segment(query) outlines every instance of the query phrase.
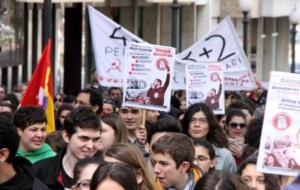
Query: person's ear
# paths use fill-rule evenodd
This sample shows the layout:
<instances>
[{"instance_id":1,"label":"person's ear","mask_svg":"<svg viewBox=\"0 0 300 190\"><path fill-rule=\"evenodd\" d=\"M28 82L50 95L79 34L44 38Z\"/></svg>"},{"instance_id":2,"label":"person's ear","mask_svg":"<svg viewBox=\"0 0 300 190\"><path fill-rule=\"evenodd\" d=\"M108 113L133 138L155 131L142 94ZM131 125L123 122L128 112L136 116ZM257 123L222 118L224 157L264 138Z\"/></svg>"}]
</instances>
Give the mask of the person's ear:
<instances>
[{"instance_id":1,"label":"person's ear","mask_svg":"<svg viewBox=\"0 0 300 190\"><path fill-rule=\"evenodd\" d=\"M210 162L210 168L214 168L216 166L217 162L217 160L216 159L212 159Z\"/></svg>"},{"instance_id":2,"label":"person's ear","mask_svg":"<svg viewBox=\"0 0 300 190\"><path fill-rule=\"evenodd\" d=\"M8 148L1 148L0 151L0 164L6 161L9 156L10 153Z\"/></svg>"},{"instance_id":3,"label":"person's ear","mask_svg":"<svg viewBox=\"0 0 300 190\"><path fill-rule=\"evenodd\" d=\"M68 134L64 129L62 132L62 136L65 142L65 143L69 143L70 139L69 135Z\"/></svg>"},{"instance_id":4,"label":"person's ear","mask_svg":"<svg viewBox=\"0 0 300 190\"><path fill-rule=\"evenodd\" d=\"M182 170L186 173L187 173L191 166L191 164L189 162L185 161L181 163Z\"/></svg>"},{"instance_id":5,"label":"person's ear","mask_svg":"<svg viewBox=\"0 0 300 190\"><path fill-rule=\"evenodd\" d=\"M22 136L22 131L23 133L22 129L17 127L18 128L16 128L19 136Z\"/></svg>"},{"instance_id":6,"label":"person's ear","mask_svg":"<svg viewBox=\"0 0 300 190\"><path fill-rule=\"evenodd\" d=\"M138 184L141 184L144 180L144 175L142 169L141 168L137 170L136 173L136 179Z\"/></svg>"}]
</instances>

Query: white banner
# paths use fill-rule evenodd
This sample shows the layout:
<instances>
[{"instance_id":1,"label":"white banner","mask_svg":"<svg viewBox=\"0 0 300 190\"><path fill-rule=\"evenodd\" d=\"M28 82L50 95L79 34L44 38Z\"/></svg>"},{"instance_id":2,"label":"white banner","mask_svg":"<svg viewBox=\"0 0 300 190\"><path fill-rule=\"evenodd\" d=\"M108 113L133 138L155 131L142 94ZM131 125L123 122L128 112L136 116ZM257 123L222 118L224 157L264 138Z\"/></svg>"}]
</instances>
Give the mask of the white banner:
<instances>
[{"instance_id":1,"label":"white banner","mask_svg":"<svg viewBox=\"0 0 300 190\"><path fill-rule=\"evenodd\" d=\"M195 103L201 102L205 102L208 106L212 108L213 112L216 114L224 114L225 111L224 102L223 73L223 69L221 64L217 62L213 62L209 63L205 62L199 63L192 63L186 64L186 78L187 82L186 87L186 97L187 107L188 107Z\"/></svg>"},{"instance_id":2,"label":"white banner","mask_svg":"<svg viewBox=\"0 0 300 190\"><path fill-rule=\"evenodd\" d=\"M173 74L174 65L175 49L171 47L152 45L144 43L130 43L129 47L126 49L125 64L124 88L123 89L124 94L123 99L123 105L133 107L155 110L164 111L168 111L170 108L171 90Z\"/></svg>"},{"instance_id":3,"label":"white banner","mask_svg":"<svg viewBox=\"0 0 300 190\"><path fill-rule=\"evenodd\" d=\"M257 165L257 169L262 172L282 175L295 176L300 172L300 94L300 75L281 72L271 72L270 83L268 93L265 113L259 151L259 155Z\"/></svg>"},{"instance_id":4,"label":"white banner","mask_svg":"<svg viewBox=\"0 0 300 190\"><path fill-rule=\"evenodd\" d=\"M143 40L139 38L127 30L104 15L92 7L88 6L89 15L91 31L94 52L96 64L98 79L99 83L103 86L115 86L122 87L123 83L122 78L124 67L124 59L125 49L128 44L133 41L136 42L143 42Z\"/></svg>"},{"instance_id":5,"label":"white banner","mask_svg":"<svg viewBox=\"0 0 300 190\"><path fill-rule=\"evenodd\" d=\"M242 48L241 47L234 27L230 18L226 17L208 34L203 38L189 48L178 54L177 58L179 62L188 63L211 62L221 62L224 67L224 89L233 91L244 90L251 90L255 89L255 82L250 66ZM181 70L181 74L177 73L174 78L178 81L184 81L184 79L178 79L183 76L184 70ZM179 82L174 84L175 88L182 89L185 85ZM175 70L177 71L176 67L177 67L179 63L175 63Z\"/></svg>"}]
</instances>

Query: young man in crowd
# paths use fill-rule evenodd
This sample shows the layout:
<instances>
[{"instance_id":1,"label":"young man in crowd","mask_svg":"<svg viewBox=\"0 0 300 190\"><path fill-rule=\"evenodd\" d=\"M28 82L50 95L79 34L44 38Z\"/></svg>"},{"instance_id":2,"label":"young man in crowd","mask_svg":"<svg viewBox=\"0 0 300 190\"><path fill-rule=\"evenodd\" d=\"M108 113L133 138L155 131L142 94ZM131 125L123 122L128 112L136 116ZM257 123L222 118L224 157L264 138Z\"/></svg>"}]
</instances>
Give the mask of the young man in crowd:
<instances>
[{"instance_id":1,"label":"young man in crowd","mask_svg":"<svg viewBox=\"0 0 300 190\"><path fill-rule=\"evenodd\" d=\"M64 125L63 135L64 141L68 144L65 150L59 153L54 157L39 161L40 162L35 163L35 166L37 177L46 184L48 185L49 189L54 190L62 190L66 188L70 188L72 186L73 172L74 167L76 163L80 160L84 158L88 158L92 157L97 153L99 144L100 137L101 123L99 118L93 111L90 107L85 106L81 106L76 108L69 114L65 120Z\"/></svg>"},{"instance_id":2,"label":"young man in crowd","mask_svg":"<svg viewBox=\"0 0 300 190\"><path fill-rule=\"evenodd\" d=\"M103 102L103 98L102 96L97 90L93 89L85 89L81 90L76 98L75 103L75 107L81 106L82 105L86 106L90 106L94 112L98 115L100 115L102 111Z\"/></svg>"},{"instance_id":3,"label":"young man in crowd","mask_svg":"<svg viewBox=\"0 0 300 190\"><path fill-rule=\"evenodd\" d=\"M56 154L49 145L45 143L46 135L46 127L47 121L46 116L44 111L41 107L33 106L26 106L18 109L14 117L14 123L17 129L18 133L20 137L20 141L19 148L17 152L17 156L23 157L27 159L32 163L36 162L43 159L55 156Z\"/></svg>"},{"instance_id":4,"label":"young man in crowd","mask_svg":"<svg viewBox=\"0 0 300 190\"><path fill-rule=\"evenodd\" d=\"M157 179L157 183L160 187L160 189L169 190L187 190L194 189L195 185L202 175L200 169L194 166L193 163L195 155L195 150L192 142L190 138L185 135L178 133L174 133L170 134L167 134L159 138L152 146L152 151L151 156L153 160L154 167L154 171L156 174Z\"/></svg>"},{"instance_id":5,"label":"young man in crowd","mask_svg":"<svg viewBox=\"0 0 300 190\"><path fill-rule=\"evenodd\" d=\"M48 190L47 186L35 177L33 170L32 164L27 160L21 157L15 157L19 144L20 139L15 128L13 126L11 119L4 114L0 112L0 189L3 190Z\"/></svg>"},{"instance_id":6,"label":"young man in crowd","mask_svg":"<svg viewBox=\"0 0 300 190\"><path fill-rule=\"evenodd\" d=\"M120 101L122 98L122 89L117 87L110 87L108 93L109 98L114 101Z\"/></svg>"}]
</instances>

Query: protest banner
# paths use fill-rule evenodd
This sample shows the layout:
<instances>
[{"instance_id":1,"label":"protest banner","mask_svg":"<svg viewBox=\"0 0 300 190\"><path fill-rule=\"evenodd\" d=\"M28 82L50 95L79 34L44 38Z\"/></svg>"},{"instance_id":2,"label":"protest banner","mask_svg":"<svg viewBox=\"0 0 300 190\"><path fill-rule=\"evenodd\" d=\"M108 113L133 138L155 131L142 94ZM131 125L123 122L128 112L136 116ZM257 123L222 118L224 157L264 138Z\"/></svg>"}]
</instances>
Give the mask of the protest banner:
<instances>
[{"instance_id":1,"label":"protest banner","mask_svg":"<svg viewBox=\"0 0 300 190\"><path fill-rule=\"evenodd\" d=\"M233 91L244 90L251 90L255 89L255 81L249 64L246 56L240 44L234 27L230 18L226 17L210 32L200 40L193 45L189 48L180 53L176 57L175 66L176 74L174 78L178 80L174 82L174 88L180 89L185 86L182 82L185 79L179 78L184 76L184 70L177 69L178 65L180 67L184 63L214 62L219 62L223 64L224 68L224 89Z\"/></svg>"},{"instance_id":2,"label":"protest banner","mask_svg":"<svg viewBox=\"0 0 300 190\"><path fill-rule=\"evenodd\" d=\"M275 72L271 72L270 84L268 92L266 107L260 144L257 166L258 171L266 173L295 176L300 172L300 94L300 75L288 73L273 71Z\"/></svg>"},{"instance_id":3,"label":"protest banner","mask_svg":"<svg viewBox=\"0 0 300 190\"><path fill-rule=\"evenodd\" d=\"M143 42L143 40L138 37L127 30L104 15L92 7L88 6L89 17L90 21L91 33L97 72L97 77L100 85L105 86L111 86L122 87L123 83L122 78L124 67L124 59L125 49L128 44L132 41L137 42Z\"/></svg>"},{"instance_id":4,"label":"protest banner","mask_svg":"<svg viewBox=\"0 0 300 190\"><path fill-rule=\"evenodd\" d=\"M221 64L217 62L201 62L199 63L190 63L186 64L186 93L186 97L187 107L188 107L195 103L200 102L205 102L208 106L212 108L213 112L216 114L224 114L225 111L224 102L223 73L223 69Z\"/></svg>"},{"instance_id":5,"label":"protest banner","mask_svg":"<svg viewBox=\"0 0 300 190\"><path fill-rule=\"evenodd\" d=\"M125 60L125 65L124 86L123 90L124 94L123 99L123 105L127 106L132 107L142 108L151 110L168 111L170 106L171 92L171 87L173 74L175 51L175 49L171 47L152 45L144 43L134 43L132 42L126 50Z\"/></svg>"}]
</instances>

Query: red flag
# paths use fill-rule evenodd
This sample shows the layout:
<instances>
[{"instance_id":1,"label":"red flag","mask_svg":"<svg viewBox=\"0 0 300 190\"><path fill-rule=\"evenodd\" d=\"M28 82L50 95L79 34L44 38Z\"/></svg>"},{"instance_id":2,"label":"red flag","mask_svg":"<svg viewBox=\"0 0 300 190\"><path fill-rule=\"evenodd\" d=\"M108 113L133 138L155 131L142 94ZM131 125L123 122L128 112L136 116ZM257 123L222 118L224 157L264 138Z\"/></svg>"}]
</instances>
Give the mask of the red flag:
<instances>
[{"instance_id":1,"label":"red flag","mask_svg":"<svg viewBox=\"0 0 300 190\"><path fill-rule=\"evenodd\" d=\"M31 80L25 92L21 101L21 106L32 105L38 105L42 106L45 111L47 118L47 133L55 130L54 114L53 93L53 86L51 68L51 58L50 60L51 52L51 40L49 39L38 64L36 67Z\"/></svg>"}]
</instances>

